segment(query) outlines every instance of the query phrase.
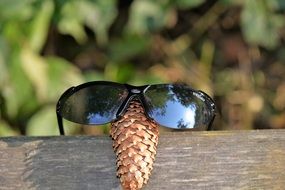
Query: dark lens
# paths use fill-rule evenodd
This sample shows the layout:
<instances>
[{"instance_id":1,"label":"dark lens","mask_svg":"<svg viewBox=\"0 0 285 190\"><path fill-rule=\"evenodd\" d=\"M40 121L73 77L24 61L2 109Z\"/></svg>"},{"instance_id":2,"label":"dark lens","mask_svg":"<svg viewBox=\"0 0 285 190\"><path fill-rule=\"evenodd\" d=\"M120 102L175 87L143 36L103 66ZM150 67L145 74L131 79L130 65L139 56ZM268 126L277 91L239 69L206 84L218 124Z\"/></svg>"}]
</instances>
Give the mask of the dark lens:
<instances>
[{"instance_id":1,"label":"dark lens","mask_svg":"<svg viewBox=\"0 0 285 190\"><path fill-rule=\"evenodd\" d=\"M128 92L123 85L118 85L114 86L97 84L99 85L94 85L85 87L80 89L70 96L65 100L61 104L61 113L62 117L73 122L84 124L98 124L98 125L107 123L116 118L116 114L120 106L123 102L127 96Z\"/></svg>"},{"instance_id":2,"label":"dark lens","mask_svg":"<svg viewBox=\"0 0 285 190\"><path fill-rule=\"evenodd\" d=\"M200 129L207 129L208 126L212 119L214 114L213 107L213 103L210 98L203 93L194 90L184 85L154 85L149 87L145 93L145 97L149 108L148 115L161 125L166 127L180 129L191 129L195 128Z\"/></svg>"}]
</instances>

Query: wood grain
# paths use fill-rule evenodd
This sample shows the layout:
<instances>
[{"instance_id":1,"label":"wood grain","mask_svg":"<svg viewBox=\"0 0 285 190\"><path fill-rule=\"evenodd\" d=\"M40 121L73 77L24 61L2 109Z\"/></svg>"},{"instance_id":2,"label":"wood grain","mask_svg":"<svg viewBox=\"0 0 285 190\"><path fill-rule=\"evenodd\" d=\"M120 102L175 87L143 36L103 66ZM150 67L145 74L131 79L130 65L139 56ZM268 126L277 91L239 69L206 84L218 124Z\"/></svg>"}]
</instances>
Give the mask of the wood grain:
<instances>
[{"instance_id":1,"label":"wood grain","mask_svg":"<svg viewBox=\"0 0 285 190\"><path fill-rule=\"evenodd\" d=\"M268 189L285 190L285 130L263 130L259 131L180 132L165 133L160 136L157 155L153 173L148 184L144 189L149 190L164 190L215 189L251 189L257 190ZM120 185L115 173L116 168L111 139L107 136L94 137L86 136L67 137L16 137L0 138L0 189L6 190L17 189L75 189L94 189L103 190L120 189Z\"/></svg>"}]
</instances>

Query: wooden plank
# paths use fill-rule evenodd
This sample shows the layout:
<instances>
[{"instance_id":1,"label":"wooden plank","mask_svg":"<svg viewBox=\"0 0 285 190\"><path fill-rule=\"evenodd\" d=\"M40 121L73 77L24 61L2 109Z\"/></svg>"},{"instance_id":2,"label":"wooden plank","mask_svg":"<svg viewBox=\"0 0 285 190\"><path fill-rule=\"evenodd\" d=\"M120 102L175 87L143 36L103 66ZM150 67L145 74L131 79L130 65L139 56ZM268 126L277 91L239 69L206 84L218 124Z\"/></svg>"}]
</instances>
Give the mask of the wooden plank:
<instances>
[{"instance_id":1,"label":"wooden plank","mask_svg":"<svg viewBox=\"0 0 285 190\"><path fill-rule=\"evenodd\" d=\"M160 136L157 158L154 167L154 171L148 184L144 189L150 189L154 190L169 189L174 190L203 189L285 189L285 130L263 130L259 131L235 131L203 132L178 132L166 133ZM119 181L115 176L115 156L112 149L112 140L106 136L95 137L85 136L75 137L20 137L0 138L0 190L21 189L95 189L101 190L120 189Z\"/></svg>"}]
</instances>

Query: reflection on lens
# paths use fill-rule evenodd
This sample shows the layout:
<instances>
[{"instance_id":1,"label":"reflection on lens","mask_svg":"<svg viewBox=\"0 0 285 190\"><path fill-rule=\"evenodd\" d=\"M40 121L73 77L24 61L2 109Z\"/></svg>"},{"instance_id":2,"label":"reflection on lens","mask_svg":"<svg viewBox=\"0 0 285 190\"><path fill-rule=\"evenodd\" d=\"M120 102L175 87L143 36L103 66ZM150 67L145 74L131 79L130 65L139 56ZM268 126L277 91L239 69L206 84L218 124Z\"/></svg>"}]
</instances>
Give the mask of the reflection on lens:
<instances>
[{"instance_id":1,"label":"reflection on lens","mask_svg":"<svg viewBox=\"0 0 285 190\"><path fill-rule=\"evenodd\" d=\"M196 91L184 85L154 85L149 87L145 93L145 97L148 104L149 110L148 115L161 125L166 127L180 129L191 129L195 128L206 129L213 116L211 104L210 100L204 98Z\"/></svg>"},{"instance_id":2,"label":"reflection on lens","mask_svg":"<svg viewBox=\"0 0 285 190\"><path fill-rule=\"evenodd\" d=\"M123 85L114 86L106 85L92 85L94 86L89 86L81 89L76 92L66 99L66 101L62 103L62 109L60 114L66 119L77 123L84 124L94 124L98 125L107 123L116 118L116 114L120 106L123 102L127 96L128 92Z\"/></svg>"}]
</instances>

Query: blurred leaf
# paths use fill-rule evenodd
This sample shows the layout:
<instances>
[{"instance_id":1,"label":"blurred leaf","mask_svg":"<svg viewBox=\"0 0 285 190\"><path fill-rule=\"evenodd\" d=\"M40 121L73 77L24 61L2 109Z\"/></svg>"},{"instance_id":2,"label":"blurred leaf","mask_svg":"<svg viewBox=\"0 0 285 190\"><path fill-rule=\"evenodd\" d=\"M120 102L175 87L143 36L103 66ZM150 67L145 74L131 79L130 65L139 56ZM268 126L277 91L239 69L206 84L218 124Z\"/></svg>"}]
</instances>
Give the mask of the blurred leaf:
<instances>
[{"instance_id":1,"label":"blurred leaf","mask_svg":"<svg viewBox=\"0 0 285 190\"><path fill-rule=\"evenodd\" d=\"M32 116L27 125L27 127L26 134L30 136L42 136L59 135L59 131L57 122L55 105L51 105L53 106L46 106L42 108L42 109ZM74 131L78 130L75 123L67 122L66 121L67 125L64 125L66 134L72 134L75 132Z\"/></svg>"},{"instance_id":2,"label":"blurred leaf","mask_svg":"<svg viewBox=\"0 0 285 190\"><path fill-rule=\"evenodd\" d=\"M9 117L15 119L19 111L20 107L29 101L34 101L35 99L34 93L32 85L27 77L23 71L20 60L18 51L13 51L15 52L11 53L11 58L9 64L7 64L9 76L9 80L8 82L4 87L1 92L5 100L5 102L7 113ZM30 110L26 110L27 113Z\"/></svg>"},{"instance_id":3,"label":"blurred leaf","mask_svg":"<svg viewBox=\"0 0 285 190\"><path fill-rule=\"evenodd\" d=\"M22 65L25 72L34 86L37 97L39 101L44 102L49 101L53 101L59 98L63 91L73 85L78 84L83 82L83 79L79 70L66 61L60 58L52 57L43 58L33 52L27 48L22 49L22 61L23 59Z\"/></svg>"},{"instance_id":4,"label":"blurred leaf","mask_svg":"<svg viewBox=\"0 0 285 190\"><path fill-rule=\"evenodd\" d=\"M268 6L273 10L284 10L285 8L285 1L283 0L267 0Z\"/></svg>"},{"instance_id":5,"label":"blurred leaf","mask_svg":"<svg viewBox=\"0 0 285 190\"><path fill-rule=\"evenodd\" d=\"M159 77L161 76L156 76L156 75L150 72L137 72L133 75L135 76L127 82L134 85L138 85L153 84L159 84L167 82L163 79Z\"/></svg>"},{"instance_id":6,"label":"blurred leaf","mask_svg":"<svg viewBox=\"0 0 285 190\"><path fill-rule=\"evenodd\" d=\"M240 84L240 78L239 74L236 70L232 69L224 69L224 70L217 73L216 76L216 81L215 86L216 84L215 91L216 95L220 96L222 95L226 95L235 90Z\"/></svg>"},{"instance_id":7,"label":"blurred leaf","mask_svg":"<svg viewBox=\"0 0 285 190\"><path fill-rule=\"evenodd\" d=\"M122 83L126 83L137 75L137 71L135 69L134 65L129 63L117 63L111 62L106 66L105 70L105 74L104 78L109 81L116 81Z\"/></svg>"},{"instance_id":8,"label":"blurred leaf","mask_svg":"<svg viewBox=\"0 0 285 190\"><path fill-rule=\"evenodd\" d=\"M98 0L93 3L89 2L91 1L82 4L82 12L85 13L85 21L86 25L92 29L95 33L96 35L96 39L99 45L103 45L107 43L108 39L108 30L117 15L117 10L116 6L117 2L116 0Z\"/></svg>"},{"instance_id":9,"label":"blurred leaf","mask_svg":"<svg viewBox=\"0 0 285 190\"><path fill-rule=\"evenodd\" d=\"M59 30L63 33L72 35L79 43L83 43L87 38L84 28L85 25L91 28L96 34L98 43L102 44L106 43L107 39L107 32L109 27L112 23L117 13L116 8L116 0L99 0L94 2L85 0L81 1L69 1L65 3L62 9L61 14L61 18L59 22Z\"/></svg>"},{"instance_id":10,"label":"blurred leaf","mask_svg":"<svg viewBox=\"0 0 285 190\"><path fill-rule=\"evenodd\" d=\"M198 6L205 2L205 0L175 0L176 7L177 6L179 7L177 8L184 9L193 8Z\"/></svg>"},{"instance_id":11,"label":"blurred leaf","mask_svg":"<svg viewBox=\"0 0 285 190\"><path fill-rule=\"evenodd\" d=\"M19 132L18 132L14 130L6 123L2 120L0 120L0 136L14 136L19 135Z\"/></svg>"},{"instance_id":12,"label":"blurred leaf","mask_svg":"<svg viewBox=\"0 0 285 190\"><path fill-rule=\"evenodd\" d=\"M53 12L54 8L53 1L47 0L43 1L42 0L41 6L34 18L33 22L30 28L30 45L33 51L38 52L40 52L46 40L48 32L49 26Z\"/></svg>"},{"instance_id":13,"label":"blurred leaf","mask_svg":"<svg viewBox=\"0 0 285 190\"><path fill-rule=\"evenodd\" d=\"M126 35L121 39L119 39L112 42L114 43L111 43L109 47L110 47L109 52L110 50L110 58L116 62L123 60L129 59L148 50L148 49L150 45L150 38L146 38L136 35Z\"/></svg>"},{"instance_id":14,"label":"blurred leaf","mask_svg":"<svg viewBox=\"0 0 285 190\"><path fill-rule=\"evenodd\" d=\"M274 13L270 8L267 1L261 0L263 1L257 1L247 0L241 16L241 22L244 36L249 43L260 45L269 48L274 48L278 44L279 34L280 29L284 26L284 20L283 16Z\"/></svg>"},{"instance_id":15,"label":"blurred leaf","mask_svg":"<svg viewBox=\"0 0 285 190\"><path fill-rule=\"evenodd\" d=\"M61 14L58 26L59 31L64 34L68 34L74 37L78 43L82 43L86 41L87 37L84 30L84 19L82 14L80 10L80 6L81 2L86 2L84 1L67 1L63 6L61 10Z\"/></svg>"},{"instance_id":16,"label":"blurred leaf","mask_svg":"<svg viewBox=\"0 0 285 190\"><path fill-rule=\"evenodd\" d=\"M120 64L118 69L117 76L118 77L116 77L118 82L123 83L127 83L136 73L135 74L135 69L134 65L130 64Z\"/></svg>"},{"instance_id":17,"label":"blurred leaf","mask_svg":"<svg viewBox=\"0 0 285 190\"><path fill-rule=\"evenodd\" d=\"M86 71L88 72L84 72L84 80L87 81L94 81L98 80L96 81L104 80L104 74L102 72L92 71Z\"/></svg>"},{"instance_id":18,"label":"blurred leaf","mask_svg":"<svg viewBox=\"0 0 285 190\"><path fill-rule=\"evenodd\" d=\"M47 96L50 101L57 100L64 91L68 88L72 86L80 84L84 82L84 80L79 69L78 69L68 62L63 59L56 57L48 57L47 56L46 61L48 65L47 75L48 89Z\"/></svg>"},{"instance_id":19,"label":"blurred leaf","mask_svg":"<svg viewBox=\"0 0 285 190\"><path fill-rule=\"evenodd\" d=\"M245 1L235 0L219 0L219 2L225 5L229 6L238 5L242 5L244 2Z\"/></svg>"},{"instance_id":20,"label":"blurred leaf","mask_svg":"<svg viewBox=\"0 0 285 190\"><path fill-rule=\"evenodd\" d=\"M55 135L59 135L59 131L58 130L56 117L55 106L48 106L44 107L38 112L34 115L32 117L29 121L27 125L26 134L32 136L40 136Z\"/></svg>"},{"instance_id":21,"label":"blurred leaf","mask_svg":"<svg viewBox=\"0 0 285 190\"><path fill-rule=\"evenodd\" d=\"M137 0L132 3L132 4L130 12L130 18L127 25L126 31L133 33L136 33L141 34L146 33L157 30L161 28L166 25L169 19L170 14L169 9L167 9L159 4L158 1L153 1L147 0L143 1Z\"/></svg>"},{"instance_id":22,"label":"blurred leaf","mask_svg":"<svg viewBox=\"0 0 285 190\"><path fill-rule=\"evenodd\" d=\"M7 22L3 28L2 34L3 36L7 41L10 44L11 48L15 48L16 45L17 47L18 49L20 45L19 44L23 43L24 40L26 36L25 37L25 32L22 24L20 24L18 20L12 20L8 22ZM1 27L0 30L1 32ZM22 32L19 32L20 31Z\"/></svg>"},{"instance_id":23,"label":"blurred leaf","mask_svg":"<svg viewBox=\"0 0 285 190\"><path fill-rule=\"evenodd\" d=\"M7 82L8 78L8 74L7 67L5 63L6 59L5 60L5 56L7 53L7 49L6 47L7 45L4 39L0 36L0 92L1 94L1 89L6 82Z\"/></svg>"},{"instance_id":24,"label":"blurred leaf","mask_svg":"<svg viewBox=\"0 0 285 190\"><path fill-rule=\"evenodd\" d=\"M31 16L33 11L33 9L32 4L37 0L1 0L0 3L0 21L6 19L25 19Z\"/></svg>"},{"instance_id":25,"label":"blurred leaf","mask_svg":"<svg viewBox=\"0 0 285 190\"><path fill-rule=\"evenodd\" d=\"M46 64L44 59L37 54L32 51L29 47L26 47L22 49L21 53L21 57L22 61L21 64L24 71L31 82L34 86L36 91L37 98L41 101L45 101L47 99L48 85L47 87L48 83L47 73L48 65Z\"/></svg>"}]
</instances>

